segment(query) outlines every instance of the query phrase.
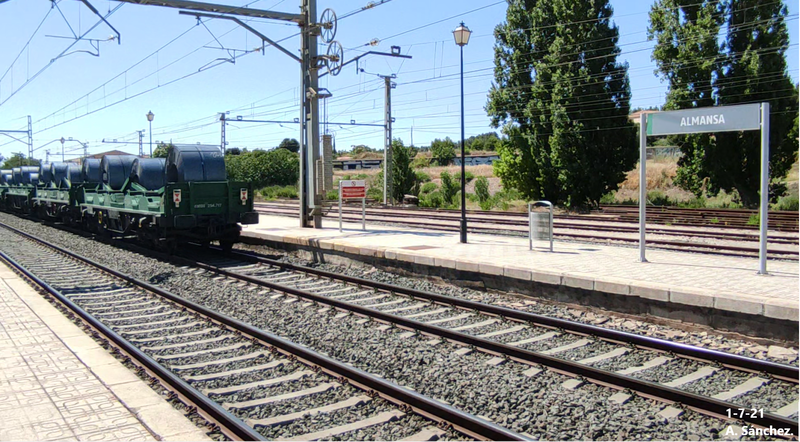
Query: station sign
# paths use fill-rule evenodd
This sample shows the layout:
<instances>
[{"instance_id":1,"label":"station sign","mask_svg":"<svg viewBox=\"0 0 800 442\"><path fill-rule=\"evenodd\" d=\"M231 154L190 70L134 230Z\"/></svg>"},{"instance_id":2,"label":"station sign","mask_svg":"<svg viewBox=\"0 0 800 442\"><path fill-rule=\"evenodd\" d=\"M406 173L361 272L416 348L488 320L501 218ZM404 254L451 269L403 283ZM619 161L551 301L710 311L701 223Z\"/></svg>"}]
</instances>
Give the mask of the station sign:
<instances>
[{"instance_id":1,"label":"station sign","mask_svg":"<svg viewBox=\"0 0 800 442\"><path fill-rule=\"evenodd\" d=\"M344 199L362 199L366 197L366 185L364 180L340 180L341 198Z\"/></svg>"},{"instance_id":2,"label":"station sign","mask_svg":"<svg viewBox=\"0 0 800 442\"><path fill-rule=\"evenodd\" d=\"M760 129L760 117L761 107L759 103L752 104L729 106L718 106L695 109L647 113L647 136L683 134L733 131L756 130Z\"/></svg>"}]
</instances>

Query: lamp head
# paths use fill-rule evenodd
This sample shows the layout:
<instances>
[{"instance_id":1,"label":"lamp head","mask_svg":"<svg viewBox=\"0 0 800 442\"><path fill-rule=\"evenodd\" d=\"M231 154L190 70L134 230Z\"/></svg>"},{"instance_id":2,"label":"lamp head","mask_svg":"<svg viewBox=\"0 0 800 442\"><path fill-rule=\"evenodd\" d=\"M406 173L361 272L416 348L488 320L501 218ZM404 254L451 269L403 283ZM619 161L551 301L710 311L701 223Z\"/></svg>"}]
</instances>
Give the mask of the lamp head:
<instances>
[{"instance_id":1,"label":"lamp head","mask_svg":"<svg viewBox=\"0 0 800 442\"><path fill-rule=\"evenodd\" d=\"M464 46L468 44L470 38L471 32L462 22L453 32L454 36L455 42L458 46Z\"/></svg>"},{"instance_id":2,"label":"lamp head","mask_svg":"<svg viewBox=\"0 0 800 442\"><path fill-rule=\"evenodd\" d=\"M151 122L152 122L154 118L154 113L153 115L152 111L149 111L146 115L148 121Z\"/></svg>"}]
</instances>

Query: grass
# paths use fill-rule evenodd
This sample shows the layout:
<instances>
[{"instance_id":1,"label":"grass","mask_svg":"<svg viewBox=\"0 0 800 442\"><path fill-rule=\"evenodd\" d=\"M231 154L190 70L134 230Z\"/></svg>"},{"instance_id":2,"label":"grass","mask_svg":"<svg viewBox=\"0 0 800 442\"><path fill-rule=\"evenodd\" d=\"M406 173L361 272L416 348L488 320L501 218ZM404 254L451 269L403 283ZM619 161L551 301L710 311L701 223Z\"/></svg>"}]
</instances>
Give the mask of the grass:
<instances>
[{"instance_id":1,"label":"grass","mask_svg":"<svg viewBox=\"0 0 800 442\"><path fill-rule=\"evenodd\" d=\"M298 191L296 186L271 186L260 189L256 194L264 200L272 200L280 198L298 198Z\"/></svg>"}]
</instances>

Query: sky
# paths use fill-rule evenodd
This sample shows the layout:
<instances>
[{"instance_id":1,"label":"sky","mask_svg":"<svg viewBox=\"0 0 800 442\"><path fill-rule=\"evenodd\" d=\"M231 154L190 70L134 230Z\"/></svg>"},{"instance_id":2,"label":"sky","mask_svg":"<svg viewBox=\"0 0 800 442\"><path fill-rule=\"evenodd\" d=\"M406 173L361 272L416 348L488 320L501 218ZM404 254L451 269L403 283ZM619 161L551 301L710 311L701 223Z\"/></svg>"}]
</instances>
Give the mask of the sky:
<instances>
[{"instance_id":1,"label":"sky","mask_svg":"<svg viewBox=\"0 0 800 442\"><path fill-rule=\"evenodd\" d=\"M272 148L285 138L299 138L299 126L291 123L298 115L299 63L273 47L259 52L260 40L231 21L219 20L196 21L195 17L179 15L177 9L121 3L108 0L89 0L119 33L121 38L78 0L58 0L54 8L49 0L7 0L0 5L0 130L25 130L31 115L36 159L60 160L63 136L66 160L83 154L83 142L90 154L114 150L138 153L138 131L144 130L144 151L149 153L150 129L145 114L153 111L152 140L220 145L219 112L227 112L227 147ZM462 20L474 33L464 52L466 137L491 131L484 108L493 76L493 28L505 20L506 2L494 0L392 0L359 12L370 0L318 0L318 14L330 7L340 18L335 38L342 46L347 61L369 50L388 52L396 45L410 60L370 55L344 67L338 75L325 75L319 84L333 95L325 101L321 120L336 123L383 124L384 82L378 75L396 75L392 98L394 137L421 146L436 138L460 138L459 50L451 33ZM620 34L621 60L629 64L633 108L663 105L666 85L655 74L651 55L653 43L647 41L648 13L653 2L634 0L611 0ZM334 135L337 151L349 150L352 145L383 146L382 127L329 124L321 129ZM299 53L298 27L292 23L255 19L247 23L294 53ZM788 1L790 46L786 52L789 74L798 81L798 0ZM299 12L299 0L220 0L216 3L294 13ZM13 152L27 152L27 145L0 135L0 154L8 158ZM235 122L237 116L247 119L287 121L279 124ZM85 35L86 40L76 42L72 35ZM320 44L322 54L328 45Z\"/></svg>"}]
</instances>

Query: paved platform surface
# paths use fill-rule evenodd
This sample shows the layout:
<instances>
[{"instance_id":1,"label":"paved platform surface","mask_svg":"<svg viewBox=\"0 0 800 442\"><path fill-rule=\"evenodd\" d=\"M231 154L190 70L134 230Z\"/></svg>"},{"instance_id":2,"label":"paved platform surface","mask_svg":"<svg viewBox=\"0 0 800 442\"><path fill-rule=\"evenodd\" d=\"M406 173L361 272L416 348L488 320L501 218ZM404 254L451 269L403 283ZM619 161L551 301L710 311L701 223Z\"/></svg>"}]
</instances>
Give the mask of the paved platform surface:
<instances>
[{"instance_id":1,"label":"paved platform surface","mask_svg":"<svg viewBox=\"0 0 800 442\"><path fill-rule=\"evenodd\" d=\"M37 440L127 441L166 440L210 440L207 435L68 319L8 268L0 264L0 441Z\"/></svg>"},{"instance_id":2,"label":"paved platform surface","mask_svg":"<svg viewBox=\"0 0 800 442\"><path fill-rule=\"evenodd\" d=\"M469 233L468 244L459 243L459 233L437 232L411 228L370 225L362 232L360 224L345 223L343 233L338 232L338 221L324 221L324 229L302 229L295 218L260 214L260 224L244 227L243 235L273 241L433 266L438 266L551 284L699 307L707 307L798 322L800 296L797 262L768 261L769 276L757 275L758 263L757 258L743 258L660 250L647 250L648 263L638 263L638 249L618 246L556 242L553 254L543 250L530 251L527 238L476 234Z\"/></svg>"}]
</instances>

